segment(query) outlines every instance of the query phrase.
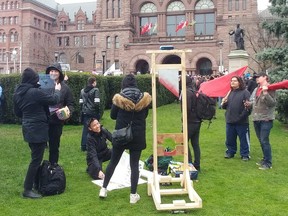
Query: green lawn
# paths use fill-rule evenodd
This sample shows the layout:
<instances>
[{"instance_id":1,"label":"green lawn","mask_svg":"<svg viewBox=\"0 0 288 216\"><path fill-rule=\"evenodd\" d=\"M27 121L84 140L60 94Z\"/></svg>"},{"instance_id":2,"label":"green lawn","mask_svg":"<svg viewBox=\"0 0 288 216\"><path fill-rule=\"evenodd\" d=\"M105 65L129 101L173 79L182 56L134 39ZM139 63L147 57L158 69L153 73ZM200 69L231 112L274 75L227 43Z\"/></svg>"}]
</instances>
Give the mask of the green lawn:
<instances>
[{"instance_id":1,"label":"green lawn","mask_svg":"<svg viewBox=\"0 0 288 216\"><path fill-rule=\"evenodd\" d=\"M273 164L273 169L264 171L258 169L255 163L259 161L262 156L259 143L256 139L254 130L251 123L251 159L248 163L241 161L239 153L232 159L224 159L225 145L225 123L223 110L217 110L217 116L208 130L208 124L204 122L201 129L200 141L202 157L201 164L201 172L198 177L200 181L194 182L194 188L203 200L203 209L190 210L189 214L206 216L215 215L262 215L287 215L288 191L287 182L288 164L287 160L288 148L288 137L287 128L275 120L270 139L272 144ZM59 162L65 169L67 180L66 192L60 195L47 197L37 200L23 199L21 195L25 175L30 158L29 146L22 139L21 125L0 125L0 152L1 156L0 175L0 192L1 215L47 215L51 216L58 215L154 215L170 215L170 211L157 211L154 205L153 198L147 195L147 184L138 186L138 192L141 196L140 202L134 205L129 205L129 189L116 190L108 193L108 197L104 200L98 199L99 187L93 184L86 171L85 153L80 151L81 126L65 126L62 137ZM181 117L179 104L175 103L158 108L158 126L159 132L181 132ZM152 109L147 120L147 149L143 151L141 160L145 160L152 152ZM112 130L115 122L109 119L109 111L106 110L101 123L107 128ZM47 160L47 151L44 156Z\"/></svg>"}]
</instances>

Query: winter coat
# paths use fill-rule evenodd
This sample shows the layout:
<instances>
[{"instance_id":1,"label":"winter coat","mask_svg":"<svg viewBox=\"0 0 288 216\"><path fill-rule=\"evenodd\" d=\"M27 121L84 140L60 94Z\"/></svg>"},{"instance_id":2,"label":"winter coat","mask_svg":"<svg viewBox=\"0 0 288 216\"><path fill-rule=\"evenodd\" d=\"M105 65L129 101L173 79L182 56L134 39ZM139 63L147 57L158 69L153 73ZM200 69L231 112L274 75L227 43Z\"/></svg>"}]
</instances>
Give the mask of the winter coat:
<instances>
[{"instance_id":1,"label":"winter coat","mask_svg":"<svg viewBox=\"0 0 288 216\"><path fill-rule=\"evenodd\" d=\"M248 118L250 113L250 109L245 108L244 103L244 102L250 98L250 94L248 90L244 89L243 90L239 89L234 89L236 90L231 90L228 97L227 103L224 103L222 106L223 109L226 109L225 118L226 116L226 123L237 124L246 124L250 123Z\"/></svg>"},{"instance_id":2,"label":"winter coat","mask_svg":"<svg viewBox=\"0 0 288 216\"><path fill-rule=\"evenodd\" d=\"M74 110L74 101L72 93L70 89L67 84L63 81L61 83L61 93L60 102L53 106L48 107L51 108L56 109L60 109L66 106L68 106L70 113L71 116ZM49 122L51 124L64 124L64 121L59 119L58 119L57 115L55 111L51 112L50 111L50 115Z\"/></svg>"},{"instance_id":3,"label":"winter coat","mask_svg":"<svg viewBox=\"0 0 288 216\"><path fill-rule=\"evenodd\" d=\"M87 154L86 158L87 164L89 167L92 163L97 169L97 173L101 170L101 166L99 162L99 160L100 160L105 157L105 155L109 153L109 149L107 146L107 141L108 139L111 143L112 141L112 136L110 132L106 129L102 127L100 133L96 133L92 131L89 131L87 137Z\"/></svg>"},{"instance_id":4,"label":"winter coat","mask_svg":"<svg viewBox=\"0 0 288 216\"><path fill-rule=\"evenodd\" d=\"M124 88L120 94L115 94L112 100L112 105L111 109L110 118L116 120L115 130L120 129L125 127L133 120L132 127L133 140L124 147L131 150L142 150L146 148L146 119L148 115L149 107L151 103L151 95L146 92L142 93L138 88ZM117 147L116 145L112 148Z\"/></svg>"},{"instance_id":5,"label":"winter coat","mask_svg":"<svg viewBox=\"0 0 288 216\"><path fill-rule=\"evenodd\" d=\"M100 115L100 96L99 89L92 86L88 86L81 90L80 98L79 101L80 101L81 109L82 114L87 115L94 117L96 117L99 121Z\"/></svg>"},{"instance_id":6,"label":"winter coat","mask_svg":"<svg viewBox=\"0 0 288 216\"><path fill-rule=\"evenodd\" d=\"M265 121L274 120L275 118L276 96L276 92L273 90L268 90L268 92L265 96L261 90L261 92L259 96L256 96L257 91L259 88L259 87L255 89L254 90L250 98L250 100L252 103L252 114L251 114L253 122L254 121Z\"/></svg>"},{"instance_id":7,"label":"winter coat","mask_svg":"<svg viewBox=\"0 0 288 216\"><path fill-rule=\"evenodd\" d=\"M22 129L25 142L34 143L38 143L47 142L49 138L48 133L48 116L49 114L48 105L54 105L60 102L61 93L58 89L52 94L29 83L22 83L17 87L13 96L14 108L14 112L18 117L22 118Z\"/></svg>"}]
</instances>

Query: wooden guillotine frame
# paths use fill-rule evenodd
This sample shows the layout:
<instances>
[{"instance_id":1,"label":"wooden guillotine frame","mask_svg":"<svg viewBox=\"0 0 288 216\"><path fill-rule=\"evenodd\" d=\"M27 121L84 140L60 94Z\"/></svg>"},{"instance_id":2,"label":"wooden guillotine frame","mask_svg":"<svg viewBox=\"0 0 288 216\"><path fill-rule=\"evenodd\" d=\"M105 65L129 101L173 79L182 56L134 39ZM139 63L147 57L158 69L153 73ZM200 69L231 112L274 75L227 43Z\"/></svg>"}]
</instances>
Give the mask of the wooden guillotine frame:
<instances>
[{"instance_id":1,"label":"wooden guillotine frame","mask_svg":"<svg viewBox=\"0 0 288 216\"><path fill-rule=\"evenodd\" d=\"M193 52L190 50L149 50L145 52L151 55L152 92L153 126L153 177L148 179L148 187L147 191L149 196L152 196L157 210L169 210L173 211L178 210L185 210L197 208L202 208L202 200L193 187L193 181L191 180L188 165L188 140L187 117L187 109L186 80L185 54L188 52ZM157 119L156 96L156 78L159 70L166 70L173 69L181 71L182 97L182 105L183 133L158 133L157 128ZM174 155L183 155L184 160L183 165L184 169L182 174L178 177L166 176L160 176L158 173L158 161L157 156L161 156L165 155L164 146L162 145L165 139L172 139L175 143L175 149L172 151ZM181 57L181 64L156 64L156 57L160 54L174 54ZM173 200L172 203L164 203L161 201L161 197L167 195L178 196L182 199ZM160 189L161 183L174 183L167 189ZM177 182L181 183L176 188L172 188ZM186 200L188 195L189 201Z\"/></svg>"}]
</instances>

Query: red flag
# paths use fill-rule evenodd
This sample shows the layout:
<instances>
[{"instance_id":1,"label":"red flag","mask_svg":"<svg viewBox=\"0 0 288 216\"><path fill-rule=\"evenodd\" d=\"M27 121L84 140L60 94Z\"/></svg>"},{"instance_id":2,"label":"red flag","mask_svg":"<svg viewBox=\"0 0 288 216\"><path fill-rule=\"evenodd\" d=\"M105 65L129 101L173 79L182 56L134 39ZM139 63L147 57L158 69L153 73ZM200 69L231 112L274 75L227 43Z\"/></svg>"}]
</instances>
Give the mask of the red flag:
<instances>
[{"instance_id":1,"label":"red flag","mask_svg":"<svg viewBox=\"0 0 288 216\"><path fill-rule=\"evenodd\" d=\"M141 31L141 35L149 31L150 31L150 30L152 27L152 23L147 23L142 27Z\"/></svg>"},{"instance_id":2,"label":"red flag","mask_svg":"<svg viewBox=\"0 0 288 216\"><path fill-rule=\"evenodd\" d=\"M222 97L226 96L226 95L230 89L230 82L232 77L235 76L242 76L248 66L246 66L228 74L207 82L203 82L200 86L199 92L201 92L205 94L210 97Z\"/></svg>"},{"instance_id":3,"label":"red flag","mask_svg":"<svg viewBox=\"0 0 288 216\"><path fill-rule=\"evenodd\" d=\"M176 32L177 32L182 29L186 27L187 25L188 27L188 21L186 21L182 20L176 27Z\"/></svg>"},{"instance_id":4,"label":"red flag","mask_svg":"<svg viewBox=\"0 0 288 216\"><path fill-rule=\"evenodd\" d=\"M273 90L284 89L288 89L288 80L286 80L276 83L270 84L268 87L269 90Z\"/></svg>"}]
</instances>

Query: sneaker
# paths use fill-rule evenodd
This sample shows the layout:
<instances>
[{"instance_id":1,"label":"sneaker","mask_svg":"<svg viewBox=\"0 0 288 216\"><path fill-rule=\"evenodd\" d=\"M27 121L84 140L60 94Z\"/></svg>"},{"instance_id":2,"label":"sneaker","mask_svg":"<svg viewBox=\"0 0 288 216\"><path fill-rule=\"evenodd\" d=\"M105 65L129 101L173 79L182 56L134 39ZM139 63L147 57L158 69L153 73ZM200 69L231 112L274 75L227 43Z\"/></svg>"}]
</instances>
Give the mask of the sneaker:
<instances>
[{"instance_id":1,"label":"sneaker","mask_svg":"<svg viewBox=\"0 0 288 216\"><path fill-rule=\"evenodd\" d=\"M241 157L242 161L249 161L250 160L250 156L243 156Z\"/></svg>"},{"instance_id":2,"label":"sneaker","mask_svg":"<svg viewBox=\"0 0 288 216\"><path fill-rule=\"evenodd\" d=\"M102 187L100 190L99 195L100 198L106 198L107 196L107 189Z\"/></svg>"},{"instance_id":3,"label":"sneaker","mask_svg":"<svg viewBox=\"0 0 288 216\"><path fill-rule=\"evenodd\" d=\"M261 159L261 161L257 162L256 163L257 166L262 166L264 163L264 159Z\"/></svg>"},{"instance_id":4,"label":"sneaker","mask_svg":"<svg viewBox=\"0 0 288 216\"><path fill-rule=\"evenodd\" d=\"M130 203L133 204L137 203L140 199L140 195L136 193L134 194L130 194Z\"/></svg>"},{"instance_id":5,"label":"sneaker","mask_svg":"<svg viewBox=\"0 0 288 216\"><path fill-rule=\"evenodd\" d=\"M227 153L226 152L224 158L229 159L234 157L234 155Z\"/></svg>"},{"instance_id":6,"label":"sneaker","mask_svg":"<svg viewBox=\"0 0 288 216\"><path fill-rule=\"evenodd\" d=\"M266 163L264 163L258 168L261 170L273 169L272 168L272 166Z\"/></svg>"}]
</instances>

